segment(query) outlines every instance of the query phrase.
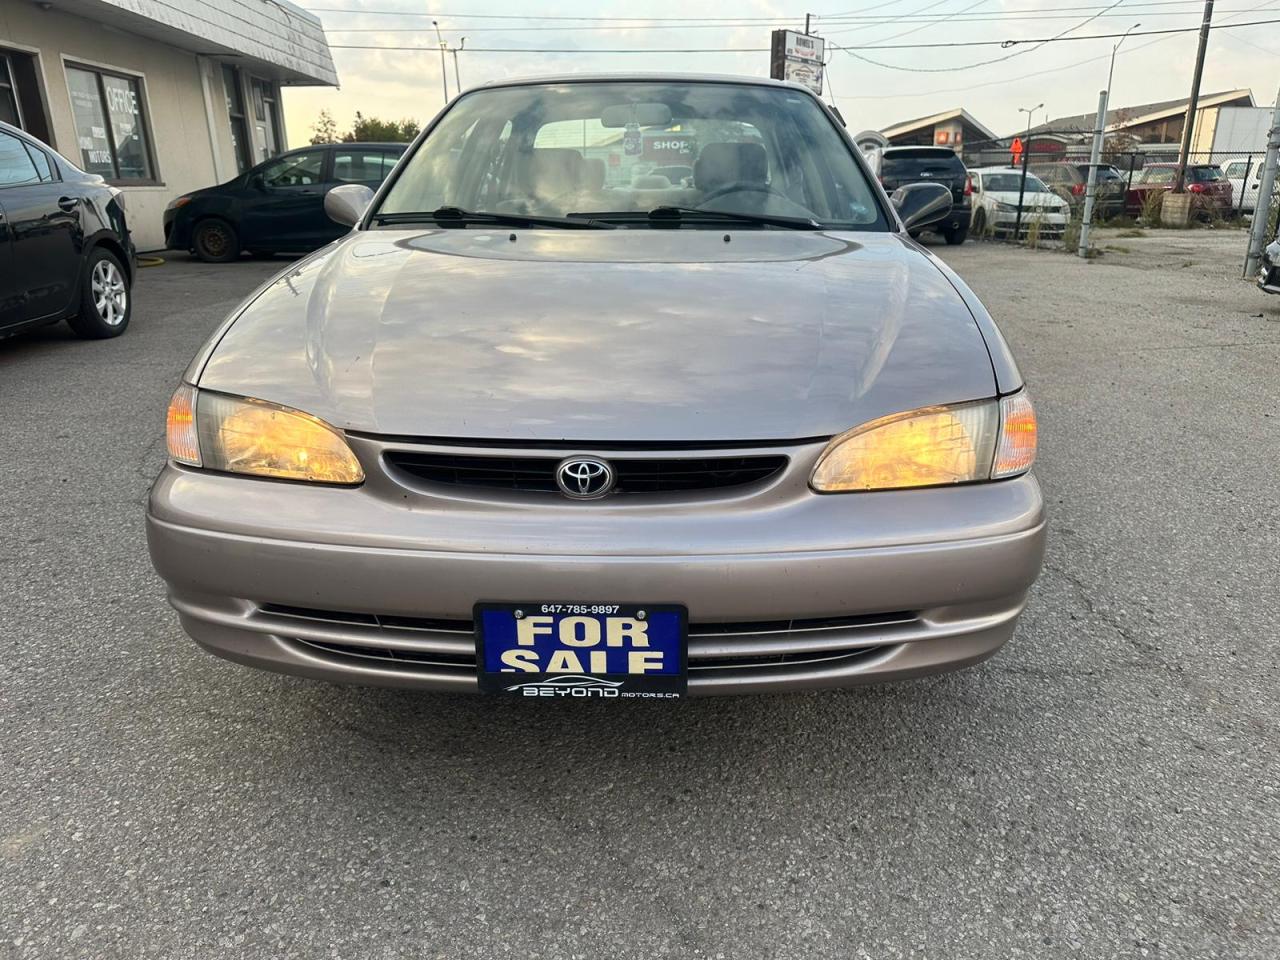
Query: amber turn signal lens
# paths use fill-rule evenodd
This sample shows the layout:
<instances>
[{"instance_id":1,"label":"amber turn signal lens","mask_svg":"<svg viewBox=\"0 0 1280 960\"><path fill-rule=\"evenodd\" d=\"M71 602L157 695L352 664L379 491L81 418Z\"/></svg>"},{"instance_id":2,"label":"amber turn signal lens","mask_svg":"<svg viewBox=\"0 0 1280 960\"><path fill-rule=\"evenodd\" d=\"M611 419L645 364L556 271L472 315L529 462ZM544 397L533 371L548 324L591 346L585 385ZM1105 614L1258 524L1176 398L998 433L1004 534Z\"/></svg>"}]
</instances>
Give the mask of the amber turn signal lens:
<instances>
[{"instance_id":1,"label":"amber turn signal lens","mask_svg":"<svg viewBox=\"0 0 1280 960\"><path fill-rule=\"evenodd\" d=\"M1005 397L1000 400L1000 437L991 474L993 479L1010 477L1029 471L1036 458L1038 426L1033 406L1025 390Z\"/></svg>"},{"instance_id":2,"label":"amber turn signal lens","mask_svg":"<svg viewBox=\"0 0 1280 960\"><path fill-rule=\"evenodd\" d=\"M201 466L201 460L195 418L196 389L183 383L174 393L169 404L166 420L166 438L169 457L177 462L194 466Z\"/></svg>"}]
</instances>

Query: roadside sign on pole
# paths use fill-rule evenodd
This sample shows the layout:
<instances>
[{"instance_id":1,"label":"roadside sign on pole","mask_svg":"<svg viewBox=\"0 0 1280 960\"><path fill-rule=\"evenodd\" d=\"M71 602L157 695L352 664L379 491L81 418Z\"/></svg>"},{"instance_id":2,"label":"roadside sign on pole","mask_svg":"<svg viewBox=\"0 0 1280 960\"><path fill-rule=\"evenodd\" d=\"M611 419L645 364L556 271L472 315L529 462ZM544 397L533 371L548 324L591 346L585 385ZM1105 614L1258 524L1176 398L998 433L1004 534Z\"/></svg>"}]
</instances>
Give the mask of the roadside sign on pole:
<instances>
[{"instance_id":1,"label":"roadside sign on pole","mask_svg":"<svg viewBox=\"0 0 1280 960\"><path fill-rule=\"evenodd\" d=\"M816 94L821 95L823 86L823 69L825 53L825 41L819 37L787 30L774 30L771 39L771 78L796 82L806 86Z\"/></svg>"}]
</instances>

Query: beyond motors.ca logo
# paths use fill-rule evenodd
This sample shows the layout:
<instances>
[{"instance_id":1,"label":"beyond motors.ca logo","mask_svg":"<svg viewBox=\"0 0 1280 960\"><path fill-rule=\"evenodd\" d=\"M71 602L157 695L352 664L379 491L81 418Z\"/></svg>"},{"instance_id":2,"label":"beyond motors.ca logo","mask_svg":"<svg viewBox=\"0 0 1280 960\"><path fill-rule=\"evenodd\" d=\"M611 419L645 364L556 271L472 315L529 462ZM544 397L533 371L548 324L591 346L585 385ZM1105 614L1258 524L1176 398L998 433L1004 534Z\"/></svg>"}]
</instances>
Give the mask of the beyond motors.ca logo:
<instances>
[{"instance_id":1,"label":"beyond motors.ca logo","mask_svg":"<svg viewBox=\"0 0 1280 960\"><path fill-rule=\"evenodd\" d=\"M516 692L524 696L618 697L622 683L586 676L565 675L547 680L512 685L505 689L510 692Z\"/></svg>"}]
</instances>

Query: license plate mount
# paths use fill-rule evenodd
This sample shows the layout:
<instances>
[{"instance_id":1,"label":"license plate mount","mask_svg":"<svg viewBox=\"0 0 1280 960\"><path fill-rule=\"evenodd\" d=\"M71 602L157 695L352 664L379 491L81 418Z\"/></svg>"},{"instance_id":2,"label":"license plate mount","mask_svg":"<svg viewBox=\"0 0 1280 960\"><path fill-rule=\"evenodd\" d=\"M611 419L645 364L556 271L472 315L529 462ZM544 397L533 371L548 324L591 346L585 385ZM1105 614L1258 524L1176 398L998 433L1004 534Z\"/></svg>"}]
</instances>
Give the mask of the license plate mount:
<instances>
[{"instance_id":1,"label":"license plate mount","mask_svg":"<svg viewBox=\"0 0 1280 960\"><path fill-rule=\"evenodd\" d=\"M681 699L687 695L687 609L681 604L550 603L541 601L528 603L482 602L474 606L478 686L482 693L541 698L614 699Z\"/></svg>"}]
</instances>

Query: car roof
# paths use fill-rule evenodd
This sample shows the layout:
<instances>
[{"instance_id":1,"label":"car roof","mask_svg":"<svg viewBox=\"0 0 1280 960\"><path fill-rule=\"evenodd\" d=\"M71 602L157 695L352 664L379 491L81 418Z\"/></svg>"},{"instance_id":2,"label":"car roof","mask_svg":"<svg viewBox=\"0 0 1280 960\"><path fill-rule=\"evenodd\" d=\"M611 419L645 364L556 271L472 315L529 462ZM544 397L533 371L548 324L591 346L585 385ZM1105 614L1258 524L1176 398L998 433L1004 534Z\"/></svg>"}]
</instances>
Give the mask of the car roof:
<instances>
[{"instance_id":1,"label":"car roof","mask_svg":"<svg viewBox=\"0 0 1280 960\"><path fill-rule=\"evenodd\" d=\"M402 141L367 141L325 143L322 146L333 148L384 147L407 147L410 143Z\"/></svg>"},{"instance_id":2,"label":"car roof","mask_svg":"<svg viewBox=\"0 0 1280 960\"><path fill-rule=\"evenodd\" d=\"M959 157L950 147L927 145L899 145L886 147L882 151L882 155L887 155L896 152L904 152L908 151L924 153L946 154Z\"/></svg>"},{"instance_id":3,"label":"car roof","mask_svg":"<svg viewBox=\"0 0 1280 960\"><path fill-rule=\"evenodd\" d=\"M813 95L808 88L798 83L754 76L671 72L599 72L597 73L556 74L507 78L485 82L466 91L514 86L600 82L649 82L698 83L728 83L776 87L800 91Z\"/></svg>"}]
</instances>

